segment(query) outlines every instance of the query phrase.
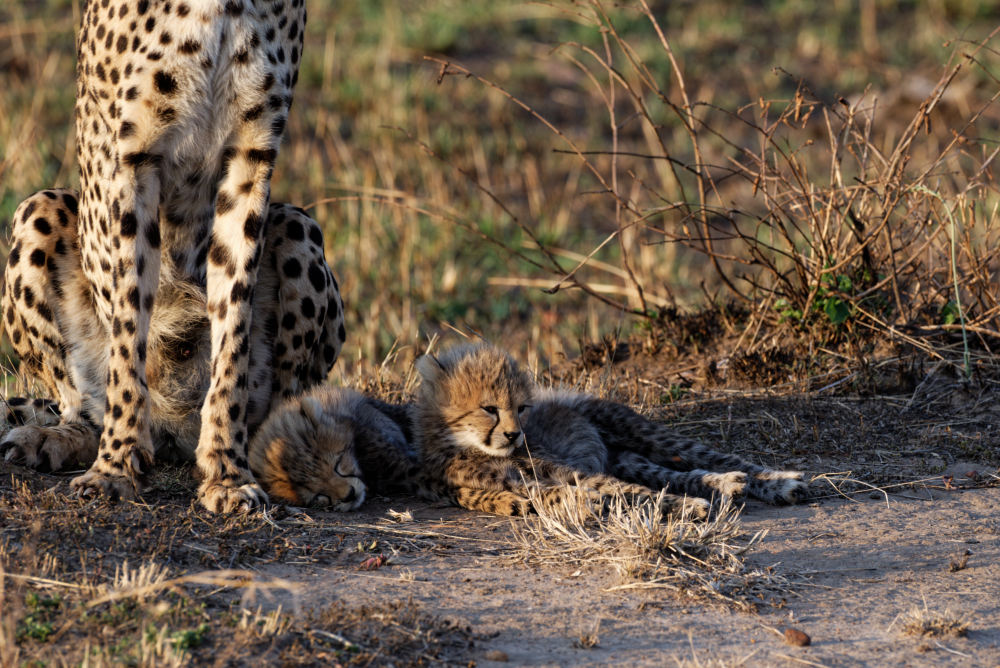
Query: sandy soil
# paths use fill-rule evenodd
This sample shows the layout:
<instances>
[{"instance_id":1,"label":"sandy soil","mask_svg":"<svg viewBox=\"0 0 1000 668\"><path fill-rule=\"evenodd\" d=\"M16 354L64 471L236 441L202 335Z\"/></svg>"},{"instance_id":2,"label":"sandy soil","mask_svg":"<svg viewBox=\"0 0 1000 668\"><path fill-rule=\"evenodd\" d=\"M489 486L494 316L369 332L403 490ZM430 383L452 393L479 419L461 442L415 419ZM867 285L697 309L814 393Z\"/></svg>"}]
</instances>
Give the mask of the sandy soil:
<instances>
[{"instance_id":1,"label":"sandy soil","mask_svg":"<svg viewBox=\"0 0 1000 668\"><path fill-rule=\"evenodd\" d=\"M292 603L310 610L342 599L345 603L411 600L425 612L471 627L475 646L452 657L458 661L474 660L478 665L675 665L734 665L923 666L956 665L1000 666L1000 488L959 491L908 490L905 494L856 499L824 499L800 507L772 508L755 504L746 507L742 521L748 533L767 528L769 534L747 558L752 566L769 567L788 579L791 592L786 604L766 607L754 615L683 599L662 590L610 591L620 581L609 573L512 564L509 556L510 520L466 513L419 502L372 503L356 520L377 522L389 508L410 507L414 521L387 525L380 549L389 554L391 564L373 572L357 570L365 555L344 550L341 562L323 567L272 565L263 570L304 584ZM921 637L904 633L905 614L917 609L968 623L967 637ZM788 645L781 633L790 626L811 636L810 647ZM597 647L579 647L596 634Z\"/></svg>"}]
</instances>

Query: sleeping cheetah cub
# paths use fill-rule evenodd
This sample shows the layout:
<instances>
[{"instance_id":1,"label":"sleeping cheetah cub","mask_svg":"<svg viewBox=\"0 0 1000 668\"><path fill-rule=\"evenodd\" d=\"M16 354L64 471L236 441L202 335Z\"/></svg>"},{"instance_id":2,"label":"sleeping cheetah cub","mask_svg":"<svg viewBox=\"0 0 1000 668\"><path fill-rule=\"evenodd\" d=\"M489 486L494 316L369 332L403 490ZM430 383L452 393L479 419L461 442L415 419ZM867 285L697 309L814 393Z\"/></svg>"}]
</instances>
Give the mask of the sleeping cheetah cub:
<instances>
[{"instance_id":1,"label":"sleeping cheetah cub","mask_svg":"<svg viewBox=\"0 0 1000 668\"><path fill-rule=\"evenodd\" d=\"M270 497L297 506L328 507L338 511L353 511L364 502L368 486L381 493L416 490L407 482L418 479L419 461L413 446L407 407L388 404L345 388L321 386L306 394L294 397L275 408L251 440L249 458L250 468Z\"/></svg>"}]
</instances>

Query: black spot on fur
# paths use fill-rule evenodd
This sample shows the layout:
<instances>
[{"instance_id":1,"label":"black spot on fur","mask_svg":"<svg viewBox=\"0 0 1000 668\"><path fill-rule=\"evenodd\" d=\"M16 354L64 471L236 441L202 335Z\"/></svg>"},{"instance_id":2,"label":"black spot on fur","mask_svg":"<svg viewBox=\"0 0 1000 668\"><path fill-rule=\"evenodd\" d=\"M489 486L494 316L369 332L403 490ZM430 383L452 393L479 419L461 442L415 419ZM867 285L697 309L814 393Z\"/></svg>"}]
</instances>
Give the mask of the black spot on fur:
<instances>
[{"instance_id":1,"label":"black spot on fur","mask_svg":"<svg viewBox=\"0 0 1000 668\"><path fill-rule=\"evenodd\" d=\"M160 232L158 223L154 222L147 227L145 231L146 233L146 238L149 244L152 249L159 249L161 241Z\"/></svg>"},{"instance_id":2,"label":"black spot on fur","mask_svg":"<svg viewBox=\"0 0 1000 668\"><path fill-rule=\"evenodd\" d=\"M244 112L242 117L243 121L247 122L255 120L260 117L264 110L263 105L257 105L249 109Z\"/></svg>"},{"instance_id":3,"label":"black spot on fur","mask_svg":"<svg viewBox=\"0 0 1000 668\"><path fill-rule=\"evenodd\" d=\"M309 234L310 240L319 248L323 248L323 238L322 233L319 227L315 225L310 227Z\"/></svg>"},{"instance_id":4,"label":"black spot on fur","mask_svg":"<svg viewBox=\"0 0 1000 668\"><path fill-rule=\"evenodd\" d=\"M283 264L282 271L286 277L294 279L300 277L302 269L300 262L294 258L290 258Z\"/></svg>"},{"instance_id":5,"label":"black spot on fur","mask_svg":"<svg viewBox=\"0 0 1000 668\"><path fill-rule=\"evenodd\" d=\"M231 293L231 303L237 303L248 300L250 297L251 287L245 282L241 281L234 283Z\"/></svg>"},{"instance_id":6,"label":"black spot on fur","mask_svg":"<svg viewBox=\"0 0 1000 668\"><path fill-rule=\"evenodd\" d=\"M145 165L155 165L162 161L162 156L147 152L132 152L124 155L122 160L125 164L134 168L138 168Z\"/></svg>"},{"instance_id":7,"label":"black spot on fur","mask_svg":"<svg viewBox=\"0 0 1000 668\"><path fill-rule=\"evenodd\" d=\"M213 242L208 256L211 262L216 265L222 267L228 267L232 262L228 249L222 243Z\"/></svg>"},{"instance_id":8,"label":"black spot on fur","mask_svg":"<svg viewBox=\"0 0 1000 668\"><path fill-rule=\"evenodd\" d=\"M244 233L247 238L255 240L259 237L261 230L263 221L261 217L255 213L251 213L246 219L244 223Z\"/></svg>"},{"instance_id":9,"label":"black spot on fur","mask_svg":"<svg viewBox=\"0 0 1000 668\"><path fill-rule=\"evenodd\" d=\"M173 95L177 90L178 85L176 79L171 75L159 69L154 75L154 85L159 92L165 95Z\"/></svg>"},{"instance_id":10,"label":"black spot on fur","mask_svg":"<svg viewBox=\"0 0 1000 668\"><path fill-rule=\"evenodd\" d=\"M324 291L326 287L326 275L319 265L314 264L309 267L308 273L308 277L313 288L318 292Z\"/></svg>"},{"instance_id":11,"label":"black spot on fur","mask_svg":"<svg viewBox=\"0 0 1000 668\"><path fill-rule=\"evenodd\" d=\"M133 212L129 212L121 216L120 227L120 232L121 236L128 238L136 237L138 225L136 216Z\"/></svg>"},{"instance_id":12,"label":"black spot on fur","mask_svg":"<svg viewBox=\"0 0 1000 668\"><path fill-rule=\"evenodd\" d=\"M272 164L276 158L277 153L275 149L249 149L246 153L247 160L253 163L257 163Z\"/></svg>"},{"instance_id":13,"label":"black spot on fur","mask_svg":"<svg viewBox=\"0 0 1000 668\"><path fill-rule=\"evenodd\" d=\"M217 195L216 200L216 215L223 215L232 210L235 206L235 200L224 191L220 191Z\"/></svg>"},{"instance_id":14,"label":"black spot on fur","mask_svg":"<svg viewBox=\"0 0 1000 668\"><path fill-rule=\"evenodd\" d=\"M291 240L296 241L300 241L304 239L304 230L302 224L296 220L290 220L287 225L285 232L287 237Z\"/></svg>"}]
</instances>

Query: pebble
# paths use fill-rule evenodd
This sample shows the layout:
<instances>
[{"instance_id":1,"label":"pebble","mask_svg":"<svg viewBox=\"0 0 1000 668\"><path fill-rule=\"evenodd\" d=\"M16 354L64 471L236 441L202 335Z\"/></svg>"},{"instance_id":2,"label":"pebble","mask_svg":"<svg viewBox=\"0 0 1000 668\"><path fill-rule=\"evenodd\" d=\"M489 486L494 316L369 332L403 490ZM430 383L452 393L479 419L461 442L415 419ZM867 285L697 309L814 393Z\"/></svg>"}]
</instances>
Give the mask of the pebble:
<instances>
[{"instance_id":1,"label":"pebble","mask_svg":"<svg viewBox=\"0 0 1000 668\"><path fill-rule=\"evenodd\" d=\"M799 646L807 646L811 644L811 637L799 629L789 627L784 630L784 641L790 645Z\"/></svg>"}]
</instances>

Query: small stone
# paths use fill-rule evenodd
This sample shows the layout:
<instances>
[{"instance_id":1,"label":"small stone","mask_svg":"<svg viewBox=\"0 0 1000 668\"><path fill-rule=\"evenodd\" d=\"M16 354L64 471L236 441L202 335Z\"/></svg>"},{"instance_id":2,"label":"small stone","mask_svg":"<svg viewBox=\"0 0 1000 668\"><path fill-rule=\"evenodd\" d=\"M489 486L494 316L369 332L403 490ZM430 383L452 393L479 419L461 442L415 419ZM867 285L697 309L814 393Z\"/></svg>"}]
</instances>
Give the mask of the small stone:
<instances>
[{"instance_id":1,"label":"small stone","mask_svg":"<svg viewBox=\"0 0 1000 668\"><path fill-rule=\"evenodd\" d=\"M785 642L790 645L803 647L811 644L811 637L799 629L789 627L785 629L784 634Z\"/></svg>"},{"instance_id":2,"label":"small stone","mask_svg":"<svg viewBox=\"0 0 1000 668\"><path fill-rule=\"evenodd\" d=\"M503 651L494 649L486 651L483 656L484 660L499 662L505 662L509 661L509 656Z\"/></svg>"}]
</instances>

